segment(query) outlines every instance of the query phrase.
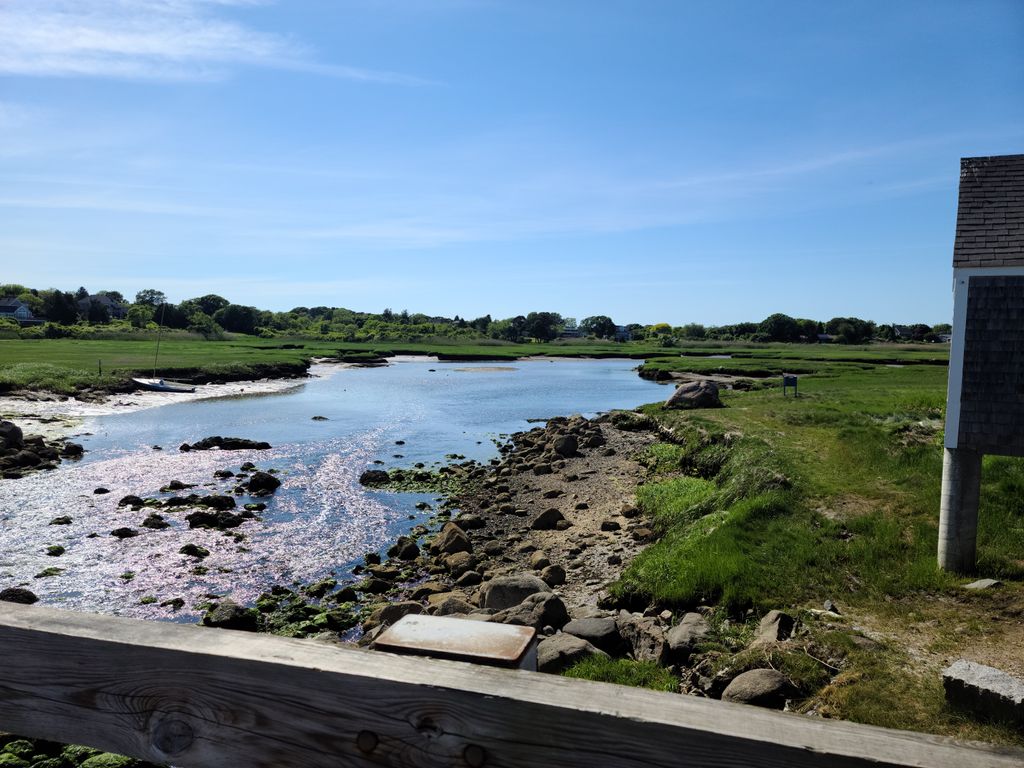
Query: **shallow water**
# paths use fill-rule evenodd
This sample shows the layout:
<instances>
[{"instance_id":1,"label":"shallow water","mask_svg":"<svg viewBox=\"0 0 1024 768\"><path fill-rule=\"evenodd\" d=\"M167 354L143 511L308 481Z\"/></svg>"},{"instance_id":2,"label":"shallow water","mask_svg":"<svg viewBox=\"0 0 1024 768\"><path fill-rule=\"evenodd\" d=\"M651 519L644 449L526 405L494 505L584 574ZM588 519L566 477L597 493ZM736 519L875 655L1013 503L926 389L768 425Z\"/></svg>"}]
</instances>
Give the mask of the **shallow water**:
<instances>
[{"instance_id":1,"label":"shallow water","mask_svg":"<svg viewBox=\"0 0 1024 768\"><path fill-rule=\"evenodd\" d=\"M420 460L429 465L452 453L483 461L497 455L494 439L531 426L526 420L636 406L664 396L659 386L636 376L633 360L525 361L503 366L418 360L401 360L388 367L343 369L284 393L196 401L94 419L84 426L85 458L54 471L0 484L0 585L25 584L49 605L150 618L172 618L167 608L138 603L145 596L186 599L186 607L176 615L184 620L196 616L193 606L209 595L230 594L237 602L251 602L268 584L313 580L329 575L345 577L364 552L379 549L432 512L415 510L417 501L436 501L427 495L369 492L357 484L359 474L378 460L389 466L408 466ZM266 501L268 509L235 531L247 536L241 543L219 531L189 530L180 511L161 510L172 528L152 531L139 526L146 513L116 507L123 495L154 496L171 478L198 485L194 492L230 491L234 482L212 477L217 469L237 470L246 461L279 470L283 486ZM176 446L212 435L243 437L272 443L271 451L179 452ZM189 541L205 547L212 553L201 563L208 573L192 573L198 561L177 553ZM138 537L118 540L108 533L124 525L141 531ZM46 547L57 543L67 549L63 557L46 556ZM65 569L54 577L33 578L47 566ZM71 525L49 525L50 520L63 514L74 518ZM98 486L111 490L106 495L92 493Z\"/></svg>"}]
</instances>

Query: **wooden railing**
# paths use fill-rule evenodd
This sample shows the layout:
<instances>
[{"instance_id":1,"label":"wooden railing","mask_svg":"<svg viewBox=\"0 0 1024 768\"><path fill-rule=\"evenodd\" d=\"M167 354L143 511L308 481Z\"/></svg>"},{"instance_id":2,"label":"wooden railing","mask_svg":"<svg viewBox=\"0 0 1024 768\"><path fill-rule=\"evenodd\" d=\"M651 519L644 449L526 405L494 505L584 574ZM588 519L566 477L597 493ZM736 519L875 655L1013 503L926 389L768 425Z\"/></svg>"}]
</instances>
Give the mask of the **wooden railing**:
<instances>
[{"instance_id":1,"label":"wooden railing","mask_svg":"<svg viewBox=\"0 0 1024 768\"><path fill-rule=\"evenodd\" d=\"M740 766L848 768L867 766L924 766L938 768L1021 768L1022 753L961 745L934 737L785 714L691 697L574 680L544 674L393 655L257 634L141 621L0 603L0 729L27 736L88 745L174 766L309 768L355 766L428 766L594 768L621 766Z\"/></svg>"}]
</instances>

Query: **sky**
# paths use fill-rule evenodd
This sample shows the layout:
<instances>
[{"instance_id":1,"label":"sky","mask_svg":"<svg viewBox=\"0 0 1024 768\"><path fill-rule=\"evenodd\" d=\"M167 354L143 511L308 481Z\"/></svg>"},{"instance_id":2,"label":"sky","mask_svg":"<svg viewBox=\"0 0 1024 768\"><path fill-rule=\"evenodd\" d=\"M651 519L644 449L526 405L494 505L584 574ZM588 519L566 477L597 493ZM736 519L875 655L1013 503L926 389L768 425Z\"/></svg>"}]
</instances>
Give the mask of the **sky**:
<instances>
[{"instance_id":1,"label":"sky","mask_svg":"<svg viewBox=\"0 0 1024 768\"><path fill-rule=\"evenodd\" d=\"M852 315L883 322L949 322L952 313L951 268L960 157L1024 152L1024 2L985 1L529 0L0 0L0 282L95 291L161 289L174 301L210 293L272 310L323 305L378 312L386 308L469 318L552 311L579 318L602 313L621 323L721 324L760 319L774 312L818 319Z\"/></svg>"}]
</instances>

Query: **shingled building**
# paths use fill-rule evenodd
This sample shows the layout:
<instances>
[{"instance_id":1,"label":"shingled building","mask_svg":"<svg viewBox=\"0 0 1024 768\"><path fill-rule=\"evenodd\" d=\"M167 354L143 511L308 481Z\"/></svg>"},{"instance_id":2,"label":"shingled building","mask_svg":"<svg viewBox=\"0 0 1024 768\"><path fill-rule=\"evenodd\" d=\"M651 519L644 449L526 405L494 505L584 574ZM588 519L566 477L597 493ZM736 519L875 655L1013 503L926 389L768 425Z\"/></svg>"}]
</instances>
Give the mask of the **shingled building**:
<instances>
[{"instance_id":1,"label":"shingled building","mask_svg":"<svg viewBox=\"0 0 1024 768\"><path fill-rule=\"evenodd\" d=\"M1024 155L962 158L954 258L954 315L947 400L938 556L940 566L950 571L968 571L974 568L982 458L985 453L1024 457Z\"/></svg>"}]
</instances>

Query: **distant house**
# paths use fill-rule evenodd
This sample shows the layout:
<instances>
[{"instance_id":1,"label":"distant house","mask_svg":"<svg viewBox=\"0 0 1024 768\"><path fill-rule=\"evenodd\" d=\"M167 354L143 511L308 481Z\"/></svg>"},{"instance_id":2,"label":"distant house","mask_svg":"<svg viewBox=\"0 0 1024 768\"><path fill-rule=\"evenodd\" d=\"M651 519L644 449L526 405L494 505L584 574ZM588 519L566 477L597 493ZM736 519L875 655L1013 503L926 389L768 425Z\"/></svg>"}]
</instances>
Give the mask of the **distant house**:
<instances>
[{"instance_id":1,"label":"distant house","mask_svg":"<svg viewBox=\"0 0 1024 768\"><path fill-rule=\"evenodd\" d=\"M111 319L124 319L127 315L127 307L104 294L94 294L80 300L77 303L79 311L83 316L87 315L90 307L94 302L104 307L108 312Z\"/></svg>"},{"instance_id":2,"label":"distant house","mask_svg":"<svg viewBox=\"0 0 1024 768\"><path fill-rule=\"evenodd\" d=\"M582 331L577 328L565 328L559 335L559 339L566 339L583 338L584 335Z\"/></svg>"},{"instance_id":3,"label":"distant house","mask_svg":"<svg viewBox=\"0 0 1024 768\"><path fill-rule=\"evenodd\" d=\"M914 332L910 326L893 324L892 328L896 339L913 340Z\"/></svg>"},{"instance_id":4,"label":"distant house","mask_svg":"<svg viewBox=\"0 0 1024 768\"><path fill-rule=\"evenodd\" d=\"M614 340L618 342L627 342L632 340L632 334L628 327L623 325L617 325L615 329Z\"/></svg>"},{"instance_id":5,"label":"distant house","mask_svg":"<svg viewBox=\"0 0 1024 768\"><path fill-rule=\"evenodd\" d=\"M825 333L820 333L816 335L817 342L822 343L829 343L833 342L835 337L833 335Z\"/></svg>"},{"instance_id":6,"label":"distant house","mask_svg":"<svg viewBox=\"0 0 1024 768\"><path fill-rule=\"evenodd\" d=\"M0 300L0 318L10 318L24 324L38 322L29 307L17 298L7 297Z\"/></svg>"},{"instance_id":7,"label":"distant house","mask_svg":"<svg viewBox=\"0 0 1024 768\"><path fill-rule=\"evenodd\" d=\"M952 334L937 334L939 343L951 343L952 339Z\"/></svg>"}]
</instances>

